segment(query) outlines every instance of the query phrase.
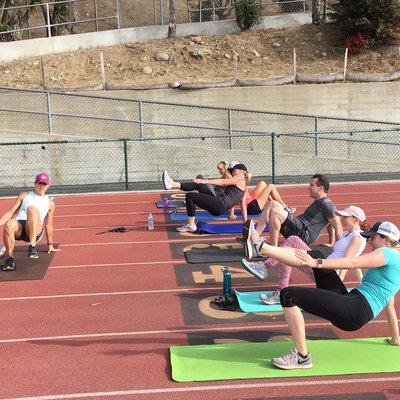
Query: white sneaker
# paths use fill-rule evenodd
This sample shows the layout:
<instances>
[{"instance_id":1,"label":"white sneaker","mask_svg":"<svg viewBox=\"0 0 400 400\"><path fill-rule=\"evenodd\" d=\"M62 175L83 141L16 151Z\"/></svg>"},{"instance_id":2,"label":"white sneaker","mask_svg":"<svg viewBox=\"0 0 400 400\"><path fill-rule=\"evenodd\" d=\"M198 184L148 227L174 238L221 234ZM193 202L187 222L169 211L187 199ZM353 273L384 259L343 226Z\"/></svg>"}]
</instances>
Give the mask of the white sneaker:
<instances>
[{"instance_id":1,"label":"white sneaker","mask_svg":"<svg viewBox=\"0 0 400 400\"><path fill-rule=\"evenodd\" d=\"M177 231L180 232L195 232L197 231L197 227L198 226L194 225L187 224L176 228Z\"/></svg>"},{"instance_id":2,"label":"white sneaker","mask_svg":"<svg viewBox=\"0 0 400 400\"><path fill-rule=\"evenodd\" d=\"M245 270L246 270L257 278L262 280L268 277L268 273L265 267L263 262L252 262L242 258L241 263Z\"/></svg>"},{"instance_id":3,"label":"white sneaker","mask_svg":"<svg viewBox=\"0 0 400 400\"><path fill-rule=\"evenodd\" d=\"M280 304L280 291L278 290L273 291L275 292L269 293L263 293L259 295L260 299L264 304L271 305L275 305Z\"/></svg>"},{"instance_id":4,"label":"white sneaker","mask_svg":"<svg viewBox=\"0 0 400 400\"><path fill-rule=\"evenodd\" d=\"M164 189L167 190L172 189L173 179L171 179L166 170L165 170L162 175L163 182L164 186Z\"/></svg>"}]
</instances>

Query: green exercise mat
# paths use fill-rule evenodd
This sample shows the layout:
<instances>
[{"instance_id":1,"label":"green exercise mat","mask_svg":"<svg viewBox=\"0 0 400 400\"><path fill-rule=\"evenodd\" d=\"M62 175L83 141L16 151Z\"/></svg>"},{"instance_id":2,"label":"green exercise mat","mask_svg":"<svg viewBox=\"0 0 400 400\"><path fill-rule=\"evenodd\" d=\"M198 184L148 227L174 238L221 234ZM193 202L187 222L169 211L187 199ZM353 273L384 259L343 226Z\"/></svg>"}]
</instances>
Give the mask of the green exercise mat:
<instances>
[{"instance_id":1,"label":"green exercise mat","mask_svg":"<svg viewBox=\"0 0 400 400\"><path fill-rule=\"evenodd\" d=\"M172 378L179 382L206 381L240 379L296 377L342 375L352 374L400 372L400 347L388 344L383 337L382 338L311 340L307 342L308 348L312 356L314 367L310 369L296 370L281 370L272 365L271 358L282 356L291 350L292 342L240 343L188 346L174 346L170 348L172 371Z\"/></svg>"},{"instance_id":2,"label":"green exercise mat","mask_svg":"<svg viewBox=\"0 0 400 400\"><path fill-rule=\"evenodd\" d=\"M235 291L239 304L240 308L243 312L249 313L264 312L282 312L282 307L280 304L272 305L268 305L262 302L259 297L261 293L270 294L274 292L265 290L261 291L240 292L236 290Z\"/></svg>"}]
</instances>

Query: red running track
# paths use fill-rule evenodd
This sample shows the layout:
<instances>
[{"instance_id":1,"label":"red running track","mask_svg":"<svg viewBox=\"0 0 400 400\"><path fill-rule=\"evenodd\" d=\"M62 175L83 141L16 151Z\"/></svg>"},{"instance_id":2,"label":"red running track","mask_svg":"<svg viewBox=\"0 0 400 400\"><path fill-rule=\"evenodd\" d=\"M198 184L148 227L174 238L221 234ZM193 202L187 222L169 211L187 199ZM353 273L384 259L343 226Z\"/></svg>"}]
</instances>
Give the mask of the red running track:
<instances>
[{"instance_id":1,"label":"red running track","mask_svg":"<svg viewBox=\"0 0 400 400\"><path fill-rule=\"evenodd\" d=\"M351 399L374 398L371 392L388 399L400 399L399 374L383 374L297 379L268 379L191 383L176 383L171 380L168 349L172 345L241 339L252 335L259 340L273 340L289 334L282 316L247 316L242 313L205 315L200 305L203 299L219 295L221 288L220 278L191 281L195 275L202 277L204 273L185 263L180 249L187 245L213 241L232 242L233 237L183 236L174 233L175 224L166 221L154 204L163 194L155 192L56 196L55 238L61 245L62 252L56 253L44 280L11 282L1 282L0 307L1 312L0 341L1 368L0 379L0 399L120 399L243 399L290 398ZM400 182L345 184L333 185L330 196L339 207L354 203L364 208L371 222L386 218L400 225ZM338 331L325 321L307 316L307 326L312 335L326 337L354 337L387 336L387 326L382 315L361 330L351 334ZM310 202L305 186L282 186L280 190L285 200L301 212ZM246 272L233 275L233 287L258 289L260 284ZM146 218L149 211L155 213L156 229L153 233L145 230ZM292 281L297 284L312 285L301 273L294 273ZM0 200L0 213L5 212L13 200ZM126 233L109 232L120 225L128 228ZM354 284L349 273L349 285Z\"/></svg>"}]
</instances>

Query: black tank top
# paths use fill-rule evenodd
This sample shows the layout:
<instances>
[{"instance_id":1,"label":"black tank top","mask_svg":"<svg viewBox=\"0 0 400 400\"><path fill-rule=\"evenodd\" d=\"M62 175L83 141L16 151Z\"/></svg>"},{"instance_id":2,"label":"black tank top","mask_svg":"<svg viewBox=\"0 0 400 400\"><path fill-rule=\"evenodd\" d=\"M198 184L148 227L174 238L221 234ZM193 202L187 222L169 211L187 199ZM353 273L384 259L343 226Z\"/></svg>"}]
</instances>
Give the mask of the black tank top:
<instances>
[{"instance_id":1,"label":"black tank top","mask_svg":"<svg viewBox=\"0 0 400 400\"><path fill-rule=\"evenodd\" d=\"M226 208L228 210L236 205L240 203L245 193L245 192L236 186L232 185L225 187L224 190L217 194L218 199L219 198Z\"/></svg>"}]
</instances>

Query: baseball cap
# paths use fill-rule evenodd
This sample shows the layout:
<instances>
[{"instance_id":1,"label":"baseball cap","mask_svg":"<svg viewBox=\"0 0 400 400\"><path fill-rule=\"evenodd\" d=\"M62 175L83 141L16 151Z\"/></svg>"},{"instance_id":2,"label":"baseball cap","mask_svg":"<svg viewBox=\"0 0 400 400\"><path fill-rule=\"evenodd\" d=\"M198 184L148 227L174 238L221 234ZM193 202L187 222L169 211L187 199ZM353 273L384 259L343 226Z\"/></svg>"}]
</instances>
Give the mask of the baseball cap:
<instances>
[{"instance_id":1,"label":"baseball cap","mask_svg":"<svg viewBox=\"0 0 400 400\"><path fill-rule=\"evenodd\" d=\"M233 165L235 166L232 169L232 171L236 169L239 169L247 172L247 169L245 165L240 163L240 164Z\"/></svg>"},{"instance_id":2,"label":"baseball cap","mask_svg":"<svg viewBox=\"0 0 400 400\"><path fill-rule=\"evenodd\" d=\"M50 179L49 175L45 172L40 172L36 175L35 180L35 184L38 183L42 183L48 185L50 184Z\"/></svg>"},{"instance_id":3,"label":"baseball cap","mask_svg":"<svg viewBox=\"0 0 400 400\"><path fill-rule=\"evenodd\" d=\"M233 160L229 163L228 170L231 174L233 170L236 165L240 164L240 162L235 160Z\"/></svg>"},{"instance_id":4,"label":"baseball cap","mask_svg":"<svg viewBox=\"0 0 400 400\"><path fill-rule=\"evenodd\" d=\"M384 222L378 222L373 225L368 231L361 232L361 236L368 238L374 236L378 234L388 237L391 241L396 242L398 242L400 238L400 232L397 226L392 223L387 221L382 221Z\"/></svg>"},{"instance_id":5,"label":"baseball cap","mask_svg":"<svg viewBox=\"0 0 400 400\"><path fill-rule=\"evenodd\" d=\"M364 210L359 207L351 205L347 207L346 207L342 210L338 210L337 209L336 214L342 216L351 216L355 217L361 221L362 222L366 221L366 216Z\"/></svg>"}]
</instances>

